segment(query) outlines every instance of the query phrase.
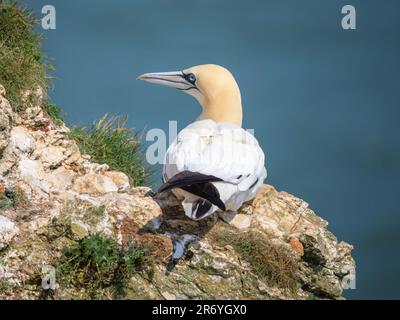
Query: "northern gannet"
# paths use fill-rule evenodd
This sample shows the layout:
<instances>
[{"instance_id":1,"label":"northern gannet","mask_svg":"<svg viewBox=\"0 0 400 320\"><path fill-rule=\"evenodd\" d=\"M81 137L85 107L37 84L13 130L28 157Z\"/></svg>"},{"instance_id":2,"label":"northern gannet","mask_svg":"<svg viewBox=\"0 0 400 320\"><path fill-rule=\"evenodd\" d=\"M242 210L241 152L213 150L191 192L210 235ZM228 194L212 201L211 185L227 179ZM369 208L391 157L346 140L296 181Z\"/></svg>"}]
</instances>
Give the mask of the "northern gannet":
<instances>
[{"instance_id":1,"label":"northern gannet","mask_svg":"<svg viewBox=\"0 0 400 320\"><path fill-rule=\"evenodd\" d=\"M242 107L240 90L232 74L226 68L216 65L209 64L192 67L182 71L142 74L138 79L153 83L174 87L195 97L202 107L202 113L196 120L181 131L167 150L163 167L163 183L158 192L172 191L182 202L185 213L190 219L197 220L207 217L219 209L223 211L237 211L243 203L254 198L267 175L264 163L264 154L255 137L250 133L242 129Z\"/></svg>"}]
</instances>

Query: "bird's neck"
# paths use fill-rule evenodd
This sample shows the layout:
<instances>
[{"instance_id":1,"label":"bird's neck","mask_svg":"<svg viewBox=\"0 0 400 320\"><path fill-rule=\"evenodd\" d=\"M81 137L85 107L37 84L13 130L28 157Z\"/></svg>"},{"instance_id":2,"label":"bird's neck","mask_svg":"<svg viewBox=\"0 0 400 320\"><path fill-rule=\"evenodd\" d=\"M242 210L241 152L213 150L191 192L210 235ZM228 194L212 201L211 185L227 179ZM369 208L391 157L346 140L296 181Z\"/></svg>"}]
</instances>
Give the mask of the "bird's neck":
<instances>
[{"instance_id":1,"label":"bird's neck","mask_svg":"<svg viewBox=\"0 0 400 320\"><path fill-rule=\"evenodd\" d=\"M233 123L241 127L242 125L242 106L241 102L240 93L233 95L222 95L201 103L203 109L201 114L198 118L198 120L203 120L210 119L216 122L224 122Z\"/></svg>"}]
</instances>

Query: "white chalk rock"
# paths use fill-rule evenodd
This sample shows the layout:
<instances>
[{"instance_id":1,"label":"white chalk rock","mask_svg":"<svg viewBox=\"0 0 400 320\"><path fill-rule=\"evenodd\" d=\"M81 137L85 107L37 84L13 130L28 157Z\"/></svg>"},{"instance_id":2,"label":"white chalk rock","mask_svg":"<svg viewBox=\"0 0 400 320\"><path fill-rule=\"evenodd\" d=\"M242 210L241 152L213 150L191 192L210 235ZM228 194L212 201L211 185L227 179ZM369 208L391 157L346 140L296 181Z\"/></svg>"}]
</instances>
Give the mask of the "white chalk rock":
<instances>
[{"instance_id":1,"label":"white chalk rock","mask_svg":"<svg viewBox=\"0 0 400 320\"><path fill-rule=\"evenodd\" d=\"M0 250L1 250L7 246L18 232L18 230L14 223L12 221L5 217L0 215Z\"/></svg>"},{"instance_id":2,"label":"white chalk rock","mask_svg":"<svg viewBox=\"0 0 400 320\"><path fill-rule=\"evenodd\" d=\"M23 152L31 152L35 147L35 142L31 135L29 134L28 130L23 127L14 127L11 132L10 137L10 141L13 147Z\"/></svg>"},{"instance_id":3,"label":"white chalk rock","mask_svg":"<svg viewBox=\"0 0 400 320\"><path fill-rule=\"evenodd\" d=\"M94 173L90 173L76 179L74 185L73 189L77 192L83 194L103 194L111 192L118 192L118 186L114 183L112 179L106 176L99 174Z\"/></svg>"}]
</instances>

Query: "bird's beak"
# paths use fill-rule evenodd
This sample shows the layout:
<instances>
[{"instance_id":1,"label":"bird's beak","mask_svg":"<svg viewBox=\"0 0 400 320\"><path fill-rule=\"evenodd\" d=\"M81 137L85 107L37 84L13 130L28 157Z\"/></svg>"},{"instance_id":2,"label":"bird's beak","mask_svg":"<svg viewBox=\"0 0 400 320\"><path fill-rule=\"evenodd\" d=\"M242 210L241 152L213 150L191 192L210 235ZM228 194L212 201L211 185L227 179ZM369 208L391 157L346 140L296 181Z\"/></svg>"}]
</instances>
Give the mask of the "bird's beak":
<instances>
[{"instance_id":1,"label":"bird's beak","mask_svg":"<svg viewBox=\"0 0 400 320\"><path fill-rule=\"evenodd\" d=\"M150 73L143 74L138 77L137 80L141 80L146 81L152 83L159 84L167 86L176 88L182 90L188 90L191 88L196 88L190 82L185 79L185 74L181 71L175 71L173 72Z\"/></svg>"}]
</instances>

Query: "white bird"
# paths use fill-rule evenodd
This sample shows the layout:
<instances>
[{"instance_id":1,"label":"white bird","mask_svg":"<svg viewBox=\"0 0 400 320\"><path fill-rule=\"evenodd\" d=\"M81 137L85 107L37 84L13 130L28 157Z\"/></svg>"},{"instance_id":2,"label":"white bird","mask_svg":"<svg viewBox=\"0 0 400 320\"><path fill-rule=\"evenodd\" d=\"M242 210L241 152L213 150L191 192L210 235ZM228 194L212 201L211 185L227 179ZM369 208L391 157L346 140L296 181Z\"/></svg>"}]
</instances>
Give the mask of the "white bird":
<instances>
[{"instance_id":1,"label":"white bird","mask_svg":"<svg viewBox=\"0 0 400 320\"><path fill-rule=\"evenodd\" d=\"M242 129L242 107L240 90L232 74L226 69L217 65L208 64L193 67L182 71L157 73L148 73L141 75L137 79L177 88L195 97L202 107L202 112L198 119L182 130L168 149L165 158L163 169L163 177L164 183L158 192L172 191L181 201L186 215L193 220L203 219L218 210L235 212L241 207L243 203L254 198L267 175L264 164L265 156L256 139L252 134Z\"/></svg>"}]
</instances>

